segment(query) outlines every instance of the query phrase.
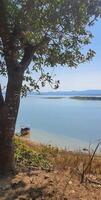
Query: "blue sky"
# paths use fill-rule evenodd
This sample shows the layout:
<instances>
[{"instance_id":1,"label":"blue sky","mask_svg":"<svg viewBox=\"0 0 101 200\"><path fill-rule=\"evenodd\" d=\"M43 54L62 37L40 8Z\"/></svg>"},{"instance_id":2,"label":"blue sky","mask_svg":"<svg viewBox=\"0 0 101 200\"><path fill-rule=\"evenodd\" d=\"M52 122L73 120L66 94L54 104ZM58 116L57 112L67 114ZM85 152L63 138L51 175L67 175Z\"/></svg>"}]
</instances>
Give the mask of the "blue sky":
<instances>
[{"instance_id":1,"label":"blue sky","mask_svg":"<svg viewBox=\"0 0 101 200\"><path fill-rule=\"evenodd\" d=\"M97 21L94 26L90 28L90 29L94 36L90 45L89 44L89 48L93 49L96 53L96 55L93 59L93 60L88 63L83 64L79 65L77 69L72 68L72 69L60 67L61 68L56 68L54 72L56 74L56 78L57 80L59 79L61 83L59 89L57 90L78 90L95 89L101 89L101 20L99 21ZM52 90L50 87L46 86L42 91L44 90L45 91Z\"/></svg>"}]
</instances>

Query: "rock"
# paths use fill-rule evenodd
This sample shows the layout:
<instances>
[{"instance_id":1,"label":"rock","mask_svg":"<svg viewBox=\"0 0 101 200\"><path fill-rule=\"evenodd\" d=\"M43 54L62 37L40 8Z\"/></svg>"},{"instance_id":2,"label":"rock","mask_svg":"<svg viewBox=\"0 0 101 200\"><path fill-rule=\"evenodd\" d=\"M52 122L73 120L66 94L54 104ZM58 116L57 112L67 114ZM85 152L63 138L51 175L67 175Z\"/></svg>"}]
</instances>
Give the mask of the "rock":
<instances>
[{"instance_id":1,"label":"rock","mask_svg":"<svg viewBox=\"0 0 101 200\"><path fill-rule=\"evenodd\" d=\"M23 181L19 180L14 180L11 184L12 189L15 189L19 187L24 187L25 185L25 183Z\"/></svg>"},{"instance_id":2,"label":"rock","mask_svg":"<svg viewBox=\"0 0 101 200\"><path fill-rule=\"evenodd\" d=\"M73 190L71 190L71 193L74 194L76 192Z\"/></svg>"},{"instance_id":3,"label":"rock","mask_svg":"<svg viewBox=\"0 0 101 200\"><path fill-rule=\"evenodd\" d=\"M30 128L26 127L25 128L21 128L21 136L29 136L30 134Z\"/></svg>"},{"instance_id":4,"label":"rock","mask_svg":"<svg viewBox=\"0 0 101 200\"><path fill-rule=\"evenodd\" d=\"M69 181L68 184L71 185L72 185L72 181Z\"/></svg>"},{"instance_id":5,"label":"rock","mask_svg":"<svg viewBox=\"0 0 101 200\"><path fill-rule=\"evenodd\" d=\"M0 190L7 190L11 188L11 185L9 184L5 185L0 185Z\"/></svg>"},{"instance_id":6,"label":"rock","mask_svg":"<svg viewBox=\"0 0 101 200\"><path fill-rule=\"evenodd\" d=\"M44 175L44 179L48 179L50 177L48 175Z\"/></svg>"},{"instance_id":7,"label":"rock","mask_svg":"<svg viewBox=\"0 0 101 200\"><path fill-rule=\"evenodd\" d=\"M53 181L51 180L49 180L49 185L52 186L53 185Z\"/></svg>"}]
</instances>

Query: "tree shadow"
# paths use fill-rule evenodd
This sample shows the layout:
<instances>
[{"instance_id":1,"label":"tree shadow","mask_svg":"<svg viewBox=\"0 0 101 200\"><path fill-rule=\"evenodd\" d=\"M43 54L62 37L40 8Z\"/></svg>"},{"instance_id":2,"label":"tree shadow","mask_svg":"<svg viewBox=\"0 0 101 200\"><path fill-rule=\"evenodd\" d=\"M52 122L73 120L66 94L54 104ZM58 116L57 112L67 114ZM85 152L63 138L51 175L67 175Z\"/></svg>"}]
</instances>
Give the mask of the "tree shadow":
<instances>
[{"instance_id":1,"label":"tree shadow","mask_svg":"<svg viewBox=\"0 0 101 200\"><path fill-rule=\"evenodd\" d=\"M26 180L26 183L23 178L24 176L20 179L18 178L17 180L17 175L19 175L19 173L14 173L16 174L11 175L8 177L0 178L0 200L19 200L17 199L26 200L47 199L52 199L53 195L54 195L53 192L50 191L49 192L47 183L42 183L38 185L35 184L35 182L29 182L29 184ZM29 169L28 171L26 171L28 170L24 171L25 175L26 176L30 177ZM23 173L22 170L21 173Z\"/></svg>"},{"instance_id":2,"label":"tree shadow","mask_svg":"<svg viewBox=\"0 0 101 200\"><path fill-rule=\"evenodd\" d=\"M26 189L23 187L22 188L20 187L14 190L14 192L12 191L5 191L4 193L3 200L14 200L18 199L16 200L20 199L27 200L33 199L32 200L40 199L40 200L44 198L45 200L47 197L51 199L52 195L53 197L52 193L47 192L46 190L46 186L38 187L31 187L33 186L29 187L30 188Z\"/></svg>"}]
</instances>

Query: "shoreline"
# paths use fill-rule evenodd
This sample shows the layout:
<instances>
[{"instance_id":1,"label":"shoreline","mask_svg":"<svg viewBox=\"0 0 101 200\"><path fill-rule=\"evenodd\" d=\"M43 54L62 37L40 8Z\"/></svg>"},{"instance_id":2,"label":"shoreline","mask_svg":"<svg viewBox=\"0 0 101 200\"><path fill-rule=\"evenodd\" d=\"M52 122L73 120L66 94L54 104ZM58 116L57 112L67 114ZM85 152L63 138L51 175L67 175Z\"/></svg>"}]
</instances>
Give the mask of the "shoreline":
<instances>
[{"instance_id":1,"label":"shoreline","mask_svg":"<svg viewBox=\"0 0 101 200\"><path fill-rule=\"evenodd\" d=\"M30 138L30 135L29 137L23 136L18 136L17 134L17 137L26 143L32 146L34 145L41 146L48 146L54 148L56 148L61 151L62 149L62 151L73 152L79 152L79 151L83 153L89 153L87 152L92 151L92 153L95 149L98 143L98 142L93 143L91 144L90 142L85 145L83 144L80 145L82 146L79 145L75 147L73 143L71 148L70 145L69 147L67 143L67 146L61 144L61 145L55 143L49 142L44 142L36 140ZM96 154L99 155L101 154L101 147L97 150ZM75 144L75 139L74 142Z\"/></svg>"}]
</instances>

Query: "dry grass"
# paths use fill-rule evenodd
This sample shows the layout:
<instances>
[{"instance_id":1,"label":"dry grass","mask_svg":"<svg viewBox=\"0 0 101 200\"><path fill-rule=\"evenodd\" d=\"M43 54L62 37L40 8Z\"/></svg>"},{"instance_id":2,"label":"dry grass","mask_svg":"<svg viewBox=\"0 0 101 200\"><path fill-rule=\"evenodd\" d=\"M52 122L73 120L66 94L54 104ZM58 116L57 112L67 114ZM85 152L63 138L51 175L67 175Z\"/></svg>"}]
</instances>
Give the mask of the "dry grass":
<instances>
[{"instance_id":1,"label":"dry grass","mask_svg":"<svg viewBox=\"0 0 101 200\"><path fill-rule=\"evenodd\" d=\"M91 157L93 152L91 153L87 153L80 151L77 152L73 151L69 151L65 149L62 149L62 150L57 147L54 147L50 145L45 145L38 143L33 142L26 140L24 140L25 145L26 144L32 149L36 152L41 154L47 159L52 163L54 169L63 170L72 169L70 170L78 169L82 170L82 168L86 166L88 164L89 160ZM94 157L92 164L88 170L88 173L90 169L90 173L95 174L101 174L101 155L99 154Z\"/></svg>"},{"instance_id":2,"label":"dry grass","mask_svg":"<svg viewBox=\"0 0 101 200\"><path fill-rule=\"evenodd\" d=\"M17 163L18 173L11 177L11 176L6 179L0 180L0 200L101 200L101 185L93 182L88 182L85 178L85 182L82 184L80 184L80 176L78 172L82 172L84 167L88 164L91 155L86 153L78 152L72 152L65 150L61 150L56 147L52 147L51 145L47 145L39 144L25 140L16 137L15 140L16 149L15 150L15 154L18 162ZM89 176L92 180L97 181L101 184L101 159L100 155L94 157L91 168L88 169L86 176L90 175ZM48 164L48 168L46 167L46 163ZM45 165L44 170L42 169ZM18 169L20 165L20 170Z\"/></svg>"}]
</instances>

